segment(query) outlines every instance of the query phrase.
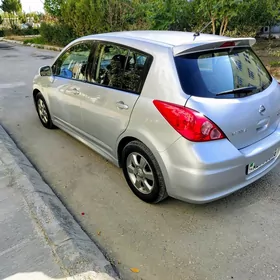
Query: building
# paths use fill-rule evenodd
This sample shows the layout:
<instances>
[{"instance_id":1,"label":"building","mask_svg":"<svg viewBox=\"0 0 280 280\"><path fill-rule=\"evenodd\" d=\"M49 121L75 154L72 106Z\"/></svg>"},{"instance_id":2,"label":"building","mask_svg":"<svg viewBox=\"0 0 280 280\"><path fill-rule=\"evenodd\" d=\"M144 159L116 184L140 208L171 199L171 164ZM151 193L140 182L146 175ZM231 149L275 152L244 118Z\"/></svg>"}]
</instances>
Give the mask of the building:
<instances>
[{"instance_id":1,"label":"building","mask_svg":"<svg viewBox=\"0 0 280 280\"><path fill-rule=\"evenodd\" d=\"M273 27L266 26L261 28L260 32L258 34L259 37L264 38L269 38L269 34L272 38L280 39L280 23L279 25L271 26Z\"/></svg>"}]
</instances>

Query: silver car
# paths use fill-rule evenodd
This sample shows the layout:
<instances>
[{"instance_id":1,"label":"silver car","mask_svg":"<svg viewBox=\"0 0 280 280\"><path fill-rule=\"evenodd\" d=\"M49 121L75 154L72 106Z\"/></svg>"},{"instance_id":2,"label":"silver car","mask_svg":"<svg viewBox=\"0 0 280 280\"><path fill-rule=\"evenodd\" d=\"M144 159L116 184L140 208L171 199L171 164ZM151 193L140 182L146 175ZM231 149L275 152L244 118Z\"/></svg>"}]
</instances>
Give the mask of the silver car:
<instances>
[{"instance_id":1,"label":"silver car","mask_svg":"<svg viewBox=\"0 0 280 280\"><path fill-rule=\"evenodd\" d=\"M233 38L194 33L163 31L134 31L94 35L80 38L69 44L55 60L52 66L41 67L34 80L33 91L34 100L39 117L43 125L47 128L59 127L123 169L124 176L131 190L141 199L147 202L156 203L169 196L194 203L206 203L225 196L252 183L267 173L279 163L280 145L280 85L270 75L251 47L256 41L251 38Z\"/></svg>"}]
</instances>

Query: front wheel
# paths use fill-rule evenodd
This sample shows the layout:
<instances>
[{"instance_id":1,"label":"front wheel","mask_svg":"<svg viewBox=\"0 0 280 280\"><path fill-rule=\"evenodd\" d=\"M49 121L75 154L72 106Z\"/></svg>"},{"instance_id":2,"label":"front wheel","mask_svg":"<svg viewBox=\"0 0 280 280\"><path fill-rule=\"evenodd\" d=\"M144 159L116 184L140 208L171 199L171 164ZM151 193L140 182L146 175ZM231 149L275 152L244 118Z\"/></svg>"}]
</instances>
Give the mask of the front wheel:
<instances>
[{"instance_id":1,"label":"front wheel","mask_svg":"<svg viewBox=\"0 0 280 280\"><path fill-rule=\"evenodd\" d=\"M134 194L142 200L149 203L157 203L168 197L163 177L159 165L151 151L142 143L139 141L132 141L125 146L122 153L122 164L123 172L127 182Z\"/></svg>"},{"instance_id":2,"label":"front wheel","mask_svg":"<svg viewBox=\"0 0 280 280\"><path fill-rule=\"evenodd\" d=\"M50 129L54 128L48 108L45 100L42 94L40 93L38 93L35 99L37 112L40 120L43 126L49 129Z\"/></svg>"}]
</instances>

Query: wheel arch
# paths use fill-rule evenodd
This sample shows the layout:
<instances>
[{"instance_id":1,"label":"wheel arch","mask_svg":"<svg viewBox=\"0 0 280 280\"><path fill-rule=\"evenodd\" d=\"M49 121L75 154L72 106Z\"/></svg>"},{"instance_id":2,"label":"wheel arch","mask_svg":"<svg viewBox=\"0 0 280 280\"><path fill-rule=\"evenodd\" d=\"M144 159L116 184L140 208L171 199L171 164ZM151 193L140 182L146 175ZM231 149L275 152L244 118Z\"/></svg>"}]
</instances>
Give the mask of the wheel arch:
<instances>
[{"instance_id":1,"label":"wheel arch","mask_svg":"<svg viewBox=\"0 0 280 280\"><path fill-rule=\"evenodd\" d=\"M126 130L124 134L118 140L115 151L116 151L116 157L118 161L118 166L122 168L122 151L125 146L130 142L136 140L142 143L151 151L158 163L164 176L165 182L166 187L168 192L168 190L170 185L169 175L166 168L165 164L161 155L161 151L160 151L156 148L157 146L155 141L147 135L140 134L140 133L134 130Z\"/></svg>"},{"instance_id":2,"label":"wheel arch","mask_svg":"<svg viewBox=\"0 0 280 280\"><path fill-rule=\"evenodd\" d=\"M141 142L143 142L138 139L134 137L130 136L124 136L126 137L122 138L118 144L117 149L117 155L118 163L119 167L122 167L122 152L125 146L129 143L136 140Z\"/></svg>"},{"instance_id":3,"label":"wheel arch","mask_svg":"<svg viewBox=\"0 0 280 280\"><path fill-rule=\"evenodd\" d=\"M50 104L48 94L42 89L45 89L38 84L34 84L33 89L33 98L35 106L36 106L36 96L40 93L41 93L45 100L47 105L50 112L51 113L50 109L51 111Z\"/></svg>"},{"instance_id":4,"label":"wheel arch","mask_svg":"<svg viewBox=\"0 0 280 280\"><path fill-rule=\"evenodd\" d=\"M33 100L35 105L36 103L36 97L38 94L39 92L40 94L40 90L36 88L33 90Z\"/></svg>"}]
</instances>

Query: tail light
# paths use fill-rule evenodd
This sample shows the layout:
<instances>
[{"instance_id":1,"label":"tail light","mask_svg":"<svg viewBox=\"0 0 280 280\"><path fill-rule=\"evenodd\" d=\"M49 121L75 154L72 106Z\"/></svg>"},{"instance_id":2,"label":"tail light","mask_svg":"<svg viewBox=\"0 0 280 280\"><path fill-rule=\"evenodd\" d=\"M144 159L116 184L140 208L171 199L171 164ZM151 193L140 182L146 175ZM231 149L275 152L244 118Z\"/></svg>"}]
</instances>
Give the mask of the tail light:
<instances>
[{"instance_id":1,"label":"tail light","mask_svg":"<svg viewBox=\"0 0 280 280\"><path fill-rule=\"evenodd\" d=\"M155 106L171 126L180 134L185 138L191 141L198 142L202 142L216 140L225 138L224 133L210 120L200 113L196 111L186 107L170 103L157 100L154 100L153 102Z\"/></svg>"}]
</instances>

